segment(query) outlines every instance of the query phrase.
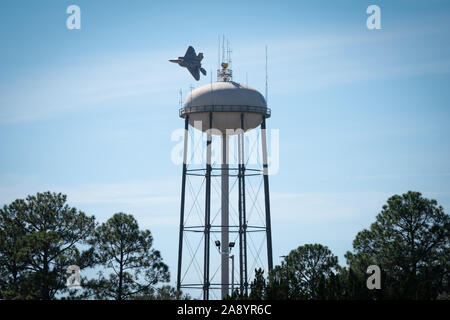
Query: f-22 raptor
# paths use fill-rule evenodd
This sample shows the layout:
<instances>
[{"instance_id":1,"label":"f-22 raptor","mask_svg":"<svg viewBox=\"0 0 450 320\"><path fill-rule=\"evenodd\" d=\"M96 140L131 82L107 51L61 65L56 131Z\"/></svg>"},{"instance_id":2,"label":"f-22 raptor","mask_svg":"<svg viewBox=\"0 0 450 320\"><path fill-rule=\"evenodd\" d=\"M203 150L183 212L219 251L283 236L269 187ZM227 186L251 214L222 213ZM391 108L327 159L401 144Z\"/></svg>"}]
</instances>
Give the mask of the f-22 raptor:
<instances>
[{"instance_id":1,"label":"f-22 raptor","mask_svg":"<svg viewBox=\"0 0 450 320\"><path fill-rule=\"evenodd\" d=\"M185 57L178 57L178 59L171 59L168 61L175 63L179 64L179 65L188 69L188 70L194 78L198 81L200 78L200 71L203 75L207 74L205 69L201 67L201 62L203 58L203 53L196 54L195 49L191 46L189 46L184 56Z\"/></svg>"}]
</instances>

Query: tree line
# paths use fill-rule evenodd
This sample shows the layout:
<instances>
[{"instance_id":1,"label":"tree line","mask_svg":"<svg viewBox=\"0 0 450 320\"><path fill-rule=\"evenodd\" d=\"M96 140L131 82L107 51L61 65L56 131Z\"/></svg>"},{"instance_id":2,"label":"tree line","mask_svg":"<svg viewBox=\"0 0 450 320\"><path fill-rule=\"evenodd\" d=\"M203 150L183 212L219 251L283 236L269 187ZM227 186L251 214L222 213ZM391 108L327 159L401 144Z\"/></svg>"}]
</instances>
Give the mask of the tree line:
<instances>
[{"instance_id":1,"label":"tree line","mask_svg":"<svg viewBox=\"0 0 450 320\"><path fill-rule=\"evenodd\" d=\"M67 197L59 193L45 192L19 199L0 209L0 299L112 299L116 300L135 299L190 299L189 295L185 294L166 284L170 279L170 273L159 251L153 248L153 238L150 230L141 230L133 215L118 212L102 224L97 223L94 216L89 216L66 203ZM425 199L420 193L411 191L402 195L397 195L390 197L371 226L358 233L353 243L353 251L346 252L347 267L339 266L337 257L325 246L318 244L305 244L292 251L268 275L259 269L250 285L250 292L247 297L235 291L229 299L273 300L286 299L350 300L373 299L448 299L449 287L450 245L449 241L450 221L449 217L435 200ZM74 265L80 268L96 270L95 277L81 277L82 290L73 290L67 287L67 268ZM367 267L371 265L377 265L381 271L381 289L368 290L367 284Z\"/></svg>"},{"instance_id":2,"label":"tree line","mask_svg":"<svg viewBox=\"0 0 450 320\"><path fill-rule=\"evenodd\" d=\"M346 252L347 267L343 267L338 264L338 258L325 246L318 244L307 244L299 247L288 254L282 263L271 271L266 279L262 270L256 270L256 275L251 285L250 299L297 299L342 300L364 300L368 299L387 300L397 299L420 300L449 299L450 245L449 240L450 222L449 217L435 200L425 199L420 193L411 191L405 194L392 196L383 207L381 212L376 216L376 220L370 227L359 232L353 242L353 252ZM373 264L381 269L381 288L369 290L367 284L368 277L367 268ZM240 297L236 291L234 298Z\"/></svg>"},{"instance_id":3,"label":"tree line","mask_svg":"<svg viewBox=\"0 0 450 320\"><path fill-rule=\"evenodd\" d=\"M164 263L160 252L152 247L153 239L150 230L140 230L137 222L133 216L123 213L116 213L103 224L96 223L95 218L67 205L65 195L45 192L12 202L0 209L0 299L54 299L59 297L66 299L111 299L120 300L138 298L156 299L181 298L182 296L169 286L156 288L156 284L169 281L170 277L168 266ZM72 290L67 287L67 268L74 265L82 269L93 268L100 269L95 279L80 278L83 290Z\"/></svg>"}]
</instances>

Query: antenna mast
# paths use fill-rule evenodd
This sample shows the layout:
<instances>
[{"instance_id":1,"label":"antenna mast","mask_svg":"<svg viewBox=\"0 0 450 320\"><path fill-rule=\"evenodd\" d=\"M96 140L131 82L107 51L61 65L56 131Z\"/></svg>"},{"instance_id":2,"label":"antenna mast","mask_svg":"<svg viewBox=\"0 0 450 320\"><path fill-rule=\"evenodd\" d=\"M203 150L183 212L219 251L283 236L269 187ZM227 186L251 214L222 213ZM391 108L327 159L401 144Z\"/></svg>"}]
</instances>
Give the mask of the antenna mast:
<instances>
[{"instance_id":1,"label":"antenna mast","mask_svg":"<svg viewBox=\"0 0 450 320\"><path fill-rule=\"evenodd\" d=\"M222 62L226 61L225 60L225 35L223 35L222 46Z\"/></svg>"},{"instance_id":2,"label":"antenna mast","mask_svg":"<svg viewBox=\"0 0 450 320\"><path fill-rule=\"evenodd\" d=\"M231 59L231 49L229 49L229 42L227 39L227 48L225 51L225 36L223 36L222 47L222 63L221 63L219 68L217 71L217 81L221 81L225 82L232 81Z\"/></svg>"},{"instance_id":3,"label":"antenna mast","mask_svg":"<svg viewBox=\"0 0 450 320\"><path fill-rule=\"evenodd\" d=\"M220 69L221 52L221 42L220 35L218 35L218 54L217 58L218 56L217 65L217 69Z\"/></svg>"},{"instance_id":4,"label":"antenna mast","mask_svg":"<svg viewBox=\"0 0 450 320\"><path fill-rule=\"evenodd\" d=\"M232 62L231 55L232 51L230 45L230 43L227 39L227 61L229 65L229 69L233 68L232 67Z\"/></svg>"},{"instance_id":5,"label":"antenna mast","mask_svg":"<svg viewBox=\"0 0 450 320\"><path fill-rule=\"evenodd\" d=\"M268 63L268 59L267 48L267 44L265 47L265 74L266 72L265 79L265 94L266 106L268 103L268 67L267 69Z\"/></svg>"}]
</instances>

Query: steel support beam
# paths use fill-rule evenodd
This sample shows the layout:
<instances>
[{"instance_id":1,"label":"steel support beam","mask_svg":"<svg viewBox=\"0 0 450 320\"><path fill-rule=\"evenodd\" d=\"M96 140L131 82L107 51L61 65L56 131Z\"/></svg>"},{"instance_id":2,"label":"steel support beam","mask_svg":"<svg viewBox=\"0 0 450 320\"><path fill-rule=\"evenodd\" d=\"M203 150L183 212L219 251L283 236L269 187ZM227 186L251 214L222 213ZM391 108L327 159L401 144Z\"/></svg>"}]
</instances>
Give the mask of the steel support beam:
<instances>
[{"instance_id":1,"label":"steel support beam","mask_svg":"<svg viewBox=\"0 0 450 320\"><path fill-rule=\"evenodd\" d=\"M238 135L238 175L239 201L238 205L239 215L239 256L240 278L240 291L241 295L248 295L248 278L247 255L247 225L246 208L245 185L245 147L244 143L245 138L244 129L244 114L241 114L241 131Z\"/></svg>"},{"instance_id":2,"label":"steel support beam","mask_svg":"<svg viewBox=\"0 0 450 320\"><path fill-rule=\"evenodd\" d=\"M242 112L241 117L241 128L242 132L241 141L241 150L242 163L241 167L242 173L241 177L242 181L242 216L243 222L242 220L243 233L244 257L244 285L245 295L248 296L248 270L247 247L247 227L246 204L246 198L245 175L246 168L245 163L245 132L244 119L244 115Z\"/></svg>"},{"instance_id":3,"label":"steel support beam","mask_svg":"<svg viewBox=\"0 0 450 320\"><path fill-rule=\"evenodd\" d=\"M222 286L221 295L222 299L225 299L229 293L229 223L229 157L228 136L226 132L222 136L222 152L221 189L221 278Z\"/></svg>"},{"instance_id":4,"label":"steel support beam","mask_svg":"<svg viewBox=\"0 0 450 320\"><path fill-rule=\"evenodd\" d=\"M186 115L185 120L184 145L183 161L182 182L181 194L180 215L179 238L178 262L177 277L177 290L179 291L181 287L181 280L182 260L183 244L184 222L185 199L186 181L187 164L188 142L188 136L189 115Z\"/></svg>"},{"instance_id":5,"label":"steel support beam","mask_svg":"<svg viewBox=\"0 0 450 320\"><path fill-rule=\"evenodd\" d=\"M238 195L238 214L239 224L238 228L239 236L239 291L241 295L244 293L244 247L243 226L243 213L242 192L243 188L242 183L242 158L241 137L244 133L242 132L238 134Z\"/></svg>"},{"instance_id":6,"label":"steel support beam","mask_svg":"<svg viewBox=\"0 0 450 320\"><path fill-rule=\"evenodd\" d=\"M212 114L210 111L209 116L209 130L207 130L207 137L206 160L206 170L205 177L206 181L205 202L205 215L204 238L204 271L203 296L204 300L209 300L210 274L210 229L211 227L210 222L211 200L211 158L212 130Z\"/></svg>"},{"instance_id":7,"label":"steel support beam","mask_svg":"<svg viewBox=\"0 0 450 320\"><path fill-rule=\"evenodd\" d=\"M263 174L264 184L265 206L266 222L267 244L267 250L268 266L270 272L273 268L272 242L271 228L270 207L269 189L268 170L267 149L266 126L266 120L264 115L262 116L261 131L262 154L263 160Z\"/></svg>"}]
</instances>

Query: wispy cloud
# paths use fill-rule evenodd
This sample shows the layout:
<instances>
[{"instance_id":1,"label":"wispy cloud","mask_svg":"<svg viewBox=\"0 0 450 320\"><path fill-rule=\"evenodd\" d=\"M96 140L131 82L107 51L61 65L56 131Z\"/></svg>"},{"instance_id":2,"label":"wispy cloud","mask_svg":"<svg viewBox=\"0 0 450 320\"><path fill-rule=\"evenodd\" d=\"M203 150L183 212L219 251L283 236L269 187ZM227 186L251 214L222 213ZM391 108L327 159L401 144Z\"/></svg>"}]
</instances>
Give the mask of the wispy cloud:
<instances>
[{"instance_id":1,"label":"wispy cloud","mask_svg":"<svg viewBox=\"0 0 450 320\"><path fill-rule=\"evenodd\" d=\"M154 97L146 100L150 107L157 103L156 99L160 93L176 91L170 84L182 80L184 75L170 65L166 65L168 54L162 52L134 52L126 54L119 54L106 57L92 57L87 61L81 61L75 62L71 65L57 66L50 70L44 70L39 74L30 74L29 77L20 79L12 85L5 82L0 85L0 123L5 123L30 121L78 109L104 107L106 102L111 107L123 104L123 98L143 95Z\"/></svg>"},{"instance_id":2,"label":"wispy cloud","mask_svg":"<svg viewBox=\"0 0 450 320\"><path fill-rule=\"evenodd\" d=\"M53 185L41 181L35 176L1 176L0 185L0 204L7 204L19 198L24 198L28 195L46 191L59 192L67 195L69 204L83 210L88 214L95 214L101 221L110 217L113 213L121 211L133 214L143 226L177 226L179 197L179 182L174 180L134 181L111 183L93 183L74 186Z\"/></svg>"},{"instance_id":3,"label":"wispy cloud","mask_svg":"<svg viewBox=\"0 0 450 320\"><path fill-rule=\"evenodd\" d=\"M66 194L70 204L85 210L94 211L86 213L99 215L101 220L119 211L129 212L135 215L146 225L154 225L176 226L179 216L180 181L176 179L147 181L133 181L110 183L92 183L74 186L49 185L48 183L41 182L35 177L2 177L3 182L0 186L0 203L6 204L18 198L23 198L27 195L48 190ZM272 216L274 221L282 223L318 223L342 220L351 220L368 214L373 215L378 212L382 205L391 194L370 192L348 193L281 193L273 192L271 196Z\"/></svg>"},{"instance_id":4,"label":"wispy cloud","mask_svg":"<svg viewBox=\"0 0 450 320\"><path fill-rule=\"evenodd\" d=\"M167 61L175 52L162 51L110 53L104 57L98 56L76 60L70 65L58 66L10 83L5 82L0 85L0 123L30 121L82 108L89 108L122 106L133 97L143 97L140 102L152 106L168 103L168 95L173 96L172 102L177 103L176 90L186 85L189 75ZM330 87L374 79L425 74L450 73L450 58L435 59L433 55L419 54L421 50L414 41L418 37L425 41L428 36L439 34L439 30L428 30L384 31L380 33L338 34L320 34L272 39L266 39L269 46L269 70L272 94L295 93L310 91L325 90ZM250 85L262 86L264 61L263 46L259 43L238 43L234 55L236 80L244 81L243 72L250 73ZM215 69L215 57L205 61L208 71ZM216 52L216 47L203 48L205 53ZM370 54L368 47L377 49L376 53ZM201 81L209 82L209 75Z\"/></svg>"},{"instance_id":5,"label":"wispy cloud","mask_svg":"<svg viewBox=\"0 0 450 320\"><path fill-rule=\"evenodd\" d=\"M366 81L384 79L422 75L445 74L450 74L450 47L440 45L442 38L446 36L442 29L433 27L420 29L412 28L404 30L384 30L380 32L370 32L300 35L296 37L286 36L269 42L269 68L270 90L274 95L293 94L315 91L325 91L330 88ZM249 69L256 74L262 85L263 75L264 55L260 54L255 57L255 53L262 50L261 46L248 44L246 50L238 54L237 60L240 67Z\"/></svg>"},{"instance_id":6,"label":"wispy cloud","mask_svg":"<svg viewBox=\"0 0 450 320\"><path fill-rule=\"evenodd\" d=\"M384 192L342 192L340 193L273 193L272 196L272 219L277 223L308 224L341 222L355 220L358 220L366 216L373 217L380 211L382 205L391 194Z\"/></svg>"}]
</instances>

